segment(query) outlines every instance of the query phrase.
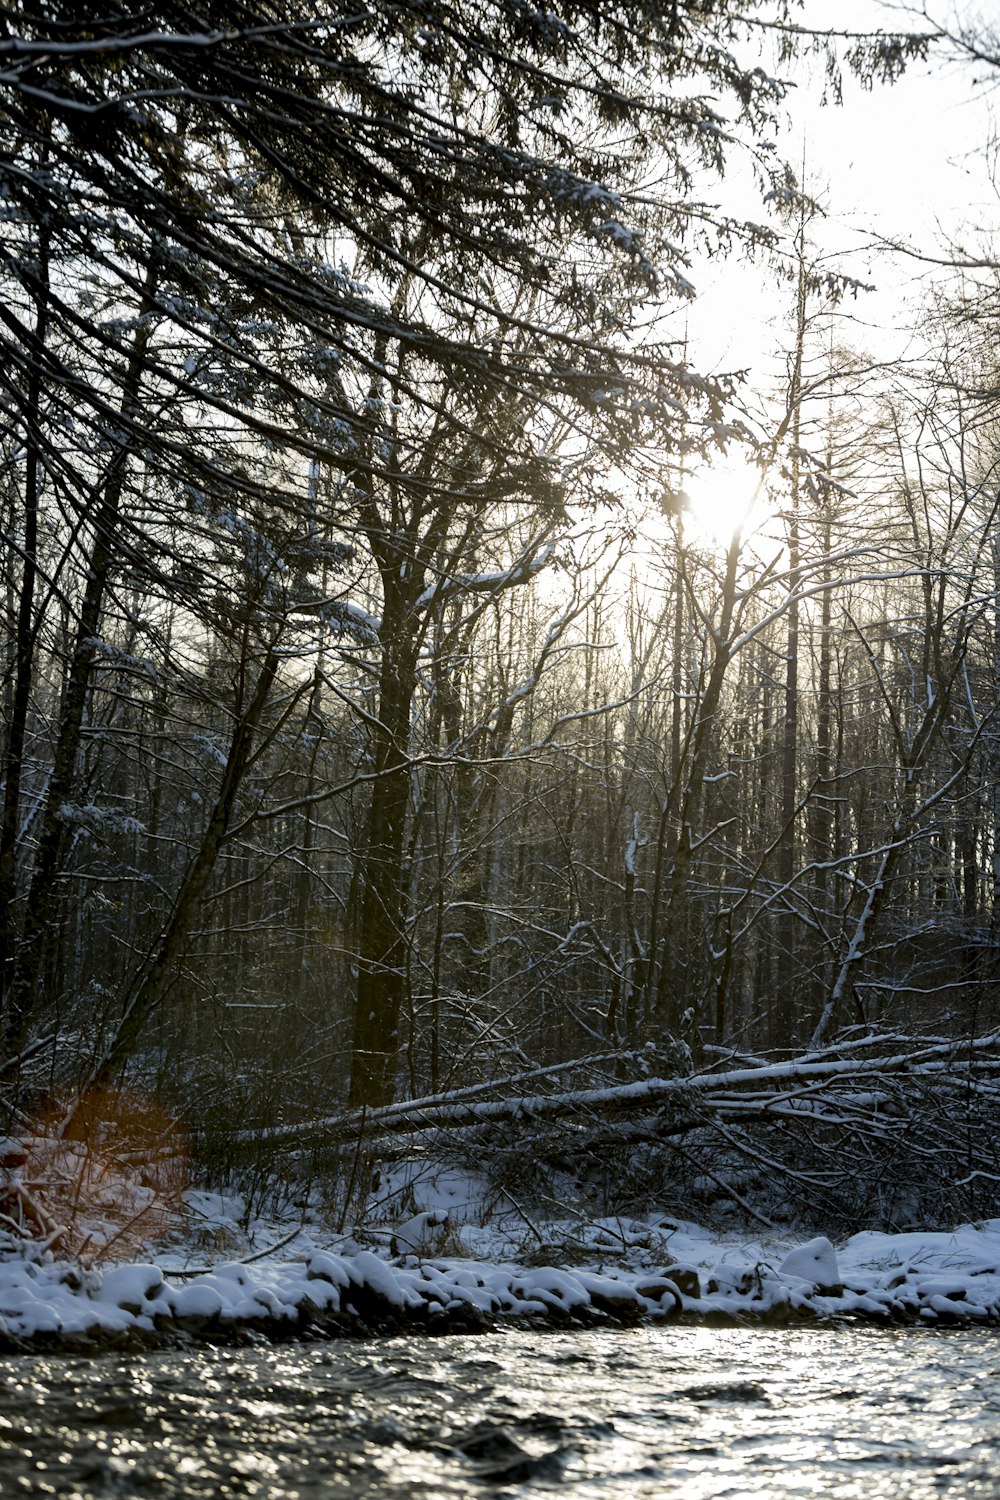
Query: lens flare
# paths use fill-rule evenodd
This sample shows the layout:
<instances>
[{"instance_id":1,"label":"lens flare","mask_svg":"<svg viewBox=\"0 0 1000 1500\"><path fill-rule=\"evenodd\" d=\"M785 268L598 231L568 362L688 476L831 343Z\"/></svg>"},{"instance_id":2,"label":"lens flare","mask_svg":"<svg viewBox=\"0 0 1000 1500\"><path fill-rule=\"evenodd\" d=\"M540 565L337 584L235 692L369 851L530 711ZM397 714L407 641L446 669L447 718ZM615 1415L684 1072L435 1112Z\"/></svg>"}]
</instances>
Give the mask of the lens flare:
<instances>
[{"instance_id":1,"label":"lens flare","mask_svg":"<svg viewBox=\"0 0 1000 1500\"><path fill-rule=\"evenodd\" d=\"M188 1155L179 1125L154 1099L138 1093L96 1088L77 1100L49 1104L16 1141L6 1141L0 1180L0 1223L25 1238L41 1240L65 1253L92 1260L129 1258L163 1236L176 1221L187 1177Z\"/></svg>"}]
</instances>

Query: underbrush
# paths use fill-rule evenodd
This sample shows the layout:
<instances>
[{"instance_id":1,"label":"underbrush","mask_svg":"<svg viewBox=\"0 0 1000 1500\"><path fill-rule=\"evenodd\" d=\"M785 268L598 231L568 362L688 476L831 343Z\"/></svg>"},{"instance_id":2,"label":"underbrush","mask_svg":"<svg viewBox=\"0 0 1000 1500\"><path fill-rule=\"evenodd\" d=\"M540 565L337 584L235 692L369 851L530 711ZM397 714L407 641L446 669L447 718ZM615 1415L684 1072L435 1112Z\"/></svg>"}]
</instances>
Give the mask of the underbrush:
<instances>
[{"instance_id":1,"label":"underbrush","mask_svg":"<svg viewBox=\"0 0 1000 1500\"><path fill-rule=\"evenodd\" d=\"M463 1254L474 1229L528 1257L553 1258L551 1226L557 1224L562 1257L593 1252L595 1225L627 1240L629 1219L693 1221L725 1234L784 1229L839 1236L865 1229L897 1231L1000 1217L1000 1048L996 1036L961 1044L952 1040L865 1034L799 1058L723 1058L701 1073L667 1071L674 1059L643 1054L632 1078L604 1077L584 1059L577 1079L558 1069L541 1093L536 1071L529 1092L510 1079L362 1114L255 1129L244 1115L235 1129L201 1127L189 1147L174 1119L139 1093L96 1094L74 1104L37 1111L0 1154L0 1234L79 1257L124 1259L177 1229L183 1191L189 1181L238 1201L236 1236L256 1223L321 1225L329 1236L353 1235L390 1246L401 1224L418 1238L437 1214L427 1245L439 1254Z\"/></svg>"},{"instance_id":2,"label":"underbrush","mask_svg":"<svg viewBox=\"0 0 1000 1500\"><path fill-rule=\"evenodd\" d=\"M137 1093L96 1090L71 1103L51 1103L28 1118L18 1136L5 1139L0 1152L0 1225L9 1243L29 1241L78 1260L126 1259L164 1236L176 1221L190 1170L187 1151L179 1126L156 1102Z\"/></svg>"}]
</instances>

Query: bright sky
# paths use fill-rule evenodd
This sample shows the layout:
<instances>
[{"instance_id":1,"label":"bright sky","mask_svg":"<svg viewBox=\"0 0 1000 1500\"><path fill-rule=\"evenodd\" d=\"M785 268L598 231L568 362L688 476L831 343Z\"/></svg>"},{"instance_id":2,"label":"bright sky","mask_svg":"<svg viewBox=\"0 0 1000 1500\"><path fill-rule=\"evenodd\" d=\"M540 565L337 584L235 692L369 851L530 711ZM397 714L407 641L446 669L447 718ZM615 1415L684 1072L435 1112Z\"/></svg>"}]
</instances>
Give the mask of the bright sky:
<instances>
[{"instance_id":1,"label":"bright sky","mask_svg":"<svg viewBox=\"0 0 1000 1500\"><path fill-rule=\"evenodd\" d=\"M886 252L883 241L898 242L930 255L945 254L948 240L973 248L1000 229L1000 198L991 176L989 144L1000 123L1000 69L994 77L971 64L947 63L940 55L928 64L913 65L898 83L868 91L845 76L843 107L822 105L824 81L819 63L799 67L787 128L777 143L782 157L799 167L805 153L807 187L827 208L828 217L809 231L821 251L831 252L831 266L877 288L840 304L853 323L839 337L882 360L921 353L922 340L910 331L934 270L910 257ZM792 288L771 283L761 266L743 266L731 258L696 270L699 297L686 314L693 360L699 368L720 371L746 369L749 407L756 408L755 393L773 390L783 371L792 328ZM736 452L688 478L692 529L721 542L746 518L744 512L757 480ZM903 7L871 0L805 0L802 22L822 30L929 30L929 24ZM747 218L762 218L758 192L736 172L719 198L731 205L734 189ZM968 11L967 0L928 0L931 18L940 23ZM987 0L978 13L1000 29L1000 0Z\"/></svg>"},{"instance_id":2,"label":"bright sky","mask_svg":"<svg viewBox=\"0 0 1000 1500\"><path fill-rule=\"evenodd\" d=\"M877 253L876 239L901 240L932 254L940 251L947 237L974 245L979 229L1000 229L1000 200L989 173L988 144L1000 111L1000 73L982 83L985 71L972 65L947 64L939 57L929 64L913 65L896 85L867 91L845 78L843 107L822 106L823 78L800 68L788 127L778 144L783 156L798 166L804 153L810 187L828 208L829 218L815 232L832 251L843 252L838 267L876 285L877 293L861 296L849 308L862 321L886 330L886 353L907 319L906 304L916 305L929 271L915 262ZM729 263L698 274L699 300L690 317L692 339L703 361L715 368L759 367L781 339L788 294L764 294L760 268L743 268ZM927 29L927 24L900 6L869 0L807 0L802 20L819 28ZM938 8L929 0L930 16L941 21L968 8L962 0L944 0ZM985 0L978 15L1000 27L1000 0Z\"/></svg>"}]
</instances>

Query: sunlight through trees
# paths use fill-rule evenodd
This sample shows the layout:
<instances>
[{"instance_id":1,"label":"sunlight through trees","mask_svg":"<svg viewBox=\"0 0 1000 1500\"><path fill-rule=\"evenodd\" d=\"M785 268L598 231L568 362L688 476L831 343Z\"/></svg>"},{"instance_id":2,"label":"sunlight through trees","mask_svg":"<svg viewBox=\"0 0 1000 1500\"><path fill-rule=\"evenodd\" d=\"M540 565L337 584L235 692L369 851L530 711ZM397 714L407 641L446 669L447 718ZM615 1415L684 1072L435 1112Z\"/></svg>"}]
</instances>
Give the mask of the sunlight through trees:
<instances>
[{"instance_id":1,"label":"sunlight through trees","mask_svg":"<svg viewBox=\"0 0 1000 1500\"><path fill-rule=\"evenodd\" d=\"M357 1126L418 1098L444 1132L454 1091L492 1089L511 1111L527 1086L592 1107L596 1143L627 1086L900 1036L947 1050L994 1034L1000 908L997 263L992 249L945 248L912 359L882 365L850 318L864 284L826 253L819 195L776 148L794 64L836 91L843 72L881 89L936 48L998 66L990 36L810 31L791 4L512 4L158 6L94 18L28 0L7 10L0 34L0 358L3 662L0 726L0 1095L12 1137L57 1100L70 1138L123 1083L158 1098L206 1164L246 1171L247 1144L316 1136L367 1173ZM778 308L777 376L704 368L684 320L706 267L737 257ZM742 1108L727 1094L714 1117L729 1131ZM629 1126L644 1143L656 1124L640 1110Z\"/></svg>"}]
</instances>

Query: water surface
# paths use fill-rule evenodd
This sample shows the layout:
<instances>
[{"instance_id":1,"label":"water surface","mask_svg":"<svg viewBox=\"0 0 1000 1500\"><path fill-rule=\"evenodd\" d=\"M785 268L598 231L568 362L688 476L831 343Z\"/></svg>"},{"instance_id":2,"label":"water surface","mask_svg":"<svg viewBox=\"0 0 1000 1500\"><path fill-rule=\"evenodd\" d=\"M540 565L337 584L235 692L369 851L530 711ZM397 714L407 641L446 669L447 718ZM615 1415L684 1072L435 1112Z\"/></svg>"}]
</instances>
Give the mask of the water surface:
<instances>
[{"instance_id":1,"label":"water surface","mask_svg":"<svg viewBox=\"0 0 1000 1500\"><path fill-rule=\"evenodd\" d=\"M867 1497L992 1496L1000 1492L1000 1334L985 1330L735 1329L678 1327L560 1334L514 1331L485 1336L187 1351L93 1359L28 1357L0 1360L0 1494L78 1497L272 1497L276 1500L388 1500L556 1494L587 1500L631 1500L635 1497Z\"/></svg>"}]
</instances>

